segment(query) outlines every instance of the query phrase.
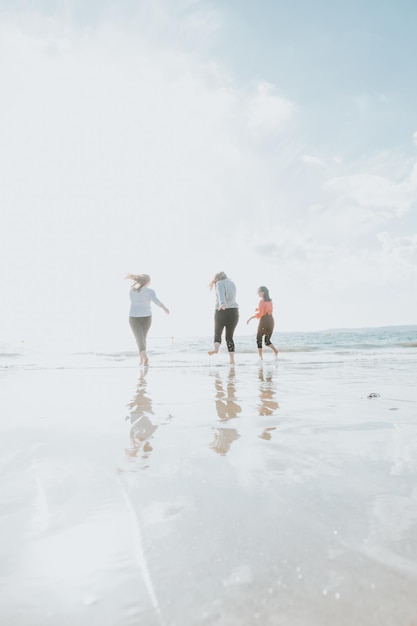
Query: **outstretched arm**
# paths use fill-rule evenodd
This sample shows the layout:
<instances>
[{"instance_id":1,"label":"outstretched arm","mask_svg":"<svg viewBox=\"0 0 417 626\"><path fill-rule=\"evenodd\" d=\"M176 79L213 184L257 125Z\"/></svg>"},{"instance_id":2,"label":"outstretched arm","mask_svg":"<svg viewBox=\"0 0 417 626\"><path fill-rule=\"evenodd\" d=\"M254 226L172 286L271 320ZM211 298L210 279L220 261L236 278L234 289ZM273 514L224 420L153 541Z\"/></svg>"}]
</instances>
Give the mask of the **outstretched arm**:
<instances>
[{"instance_id":1,"label":"outstretched arm","mask_svg":"<svg viewBox=\"0 0 417 626\"><path fill-rule=\"evenodd\" d=\"M165 306L157 297L155 291L152 290L150 291L151 299L154 303L165 311L165 313L169 314L169 310Z\"/></svg>"}]
</instances>

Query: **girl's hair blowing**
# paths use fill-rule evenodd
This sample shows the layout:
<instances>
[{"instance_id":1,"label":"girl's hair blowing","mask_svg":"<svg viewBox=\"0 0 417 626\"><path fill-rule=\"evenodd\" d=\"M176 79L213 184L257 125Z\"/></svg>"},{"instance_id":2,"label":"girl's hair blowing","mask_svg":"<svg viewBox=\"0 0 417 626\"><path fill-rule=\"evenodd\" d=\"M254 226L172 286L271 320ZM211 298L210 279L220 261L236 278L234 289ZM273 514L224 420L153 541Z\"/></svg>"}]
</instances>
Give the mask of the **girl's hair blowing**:
<instances>
[{"instance_id":1,"label":"girl's hair blowing","mask_svg":"<svg viewBox=\"0 0 417 626\"><path fill-rule=\"evenodd\" d=\"M137 274L139 275L131 274L127 274L125 278L129 280L133 281L132 288L133 289L137 291L141 290L143 286L144 286L151 281L150 276L147 274Z\"/></svg>"},{"instance_id":2,"label":"girl's hair blowing","mask_svg":"<svg viewBox=\"0 0 417 626\"><path fill-rule=\"evenodd\" d=\"M222 280L227 278L227 275L224 273L226 272L217 272L211 282L209 284L209 288L212 289L219 280Z\"/></svg>"}]
</instances>

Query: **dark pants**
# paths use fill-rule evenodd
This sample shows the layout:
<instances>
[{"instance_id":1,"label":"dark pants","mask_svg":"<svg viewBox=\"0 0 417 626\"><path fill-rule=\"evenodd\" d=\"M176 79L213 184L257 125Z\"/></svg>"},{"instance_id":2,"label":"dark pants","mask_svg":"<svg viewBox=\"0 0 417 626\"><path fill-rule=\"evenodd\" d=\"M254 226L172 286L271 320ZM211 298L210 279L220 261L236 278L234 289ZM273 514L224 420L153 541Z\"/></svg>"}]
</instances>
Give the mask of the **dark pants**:
<instances>
[{"instance_id":1,"label":"dark pants","mask_svg":"<svg viewBox=\"0 0 417 626\"><path fill-rule=\"evenodd\" d=\"M233 339L233 335L239 319L239 312L237 308L231 308L223 310L219 310L215 312L215 319L214 342L217 343L221 343L223 329L226 328L226 336L225 334L227 348L229 352L234 352L235 348Z\"/></svg>"},{"instance_id":2,"label":"dark pants","mask_svg":"<svg viewBox=\"0 0 417 626\"><path fill-rule=\"evenodd\" d=\"M271 343L271 337L273 332L274 326L274 319L272 315L265 315L260 318L258 326L257 334L256 338L257 346L258 348L262 348L262 338L265 337L265 345L270 347Z\"/></svg>"},{"instance_id":3,"label":"dark pants","mask_svg":"<svg viewBox=\"0 0 417 626\"><path fill-rule=\"evenodd\" d=\"M140 352L146 350L146 338L151 325L152 316L148 316L146 317L129 317L129 323L131 327L136 340L137 345Z\"/></svg>"}]
</instances>

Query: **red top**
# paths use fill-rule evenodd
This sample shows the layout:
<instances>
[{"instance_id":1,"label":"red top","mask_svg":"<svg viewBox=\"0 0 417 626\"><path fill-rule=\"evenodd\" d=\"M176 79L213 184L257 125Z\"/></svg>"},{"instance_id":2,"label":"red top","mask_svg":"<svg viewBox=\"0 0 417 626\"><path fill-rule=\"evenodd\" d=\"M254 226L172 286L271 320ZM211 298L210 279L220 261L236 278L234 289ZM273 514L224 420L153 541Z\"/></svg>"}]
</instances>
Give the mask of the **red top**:
<instances>
[{"instance_id":1,"label":"red top","mask_svg":"<svg viewBox=\"0 0 417 626\"><path fill-rule=\"evenodd\" d=\"M259 319L263 316L266 315L272 315L273 309L273 305L272 301L268 301L268 302L261 299L256 310L256 318Z\"/></svg>"}]
</instances>

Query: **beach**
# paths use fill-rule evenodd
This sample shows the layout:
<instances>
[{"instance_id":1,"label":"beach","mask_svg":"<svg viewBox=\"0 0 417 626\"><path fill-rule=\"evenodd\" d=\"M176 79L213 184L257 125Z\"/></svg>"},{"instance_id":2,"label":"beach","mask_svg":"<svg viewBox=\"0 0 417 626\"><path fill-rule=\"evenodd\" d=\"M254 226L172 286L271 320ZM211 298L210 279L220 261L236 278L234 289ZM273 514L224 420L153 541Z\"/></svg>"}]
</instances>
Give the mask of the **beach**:
<instances>
[{"instance_id":1,"label":"beach","mask_svg":"<svg viewBox=\"0 0 417 626\"><path fill-rule=\"evenodd\" d=\"M261 364L249 339L245 353L236 353L236 367L228 366L226 351L209 358L201 341L196 355L190 352L190 343L164 350L164 341L150 341L151 366L140 369L134 354L77 355L66 360L25 359L0 369L0 512L0 622L8 626L91 626L195 626L200 625L279 626L413 626L417 624L417 396L415 381L417 354L415 347L344 347L283 352L276 361L268 352Z\"/></svg>"}]
</instances>

